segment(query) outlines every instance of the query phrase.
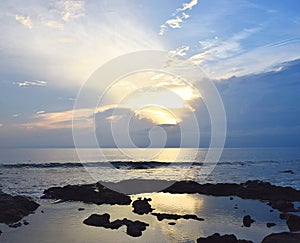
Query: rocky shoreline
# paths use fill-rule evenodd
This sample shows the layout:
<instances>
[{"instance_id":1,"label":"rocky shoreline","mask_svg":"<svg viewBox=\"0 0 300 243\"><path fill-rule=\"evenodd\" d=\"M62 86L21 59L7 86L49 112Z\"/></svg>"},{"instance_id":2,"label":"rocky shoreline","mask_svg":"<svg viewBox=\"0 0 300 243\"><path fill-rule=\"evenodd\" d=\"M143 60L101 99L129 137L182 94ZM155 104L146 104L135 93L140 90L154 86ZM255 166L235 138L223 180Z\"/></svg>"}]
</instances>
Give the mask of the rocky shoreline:
<instances>
[{"instance_id":1,"label":"rocky shoreline","mask_svg":"<svg viewBox=\"0 0 300 243\"><path fill-rule=\"evenodd\" d=\"M249 181L239 184L230 183L206 184L201 184L191 181L174 182L171 186L160 191L161 193L182 194L194 194L196 193L206 195L228 197L232 200L234 196L244 199L249 199L258 200L266 203L275 210L281 211L280 218L285 220L290 232L274 233L267 236L261 241L264 243L275 242L300 242L300 233L295 233L300 231L300 216L290 212L299 212L299 208L295 208L294 202L300 202L300 191L289 187L283 187L272 185L270 183L259 181ZM67 201L76 201L91 204L100 205L104 204L129 206L133 208L132 212L139 215L149 214L157 218L157 221L172 220L168 225L176 225L174 221L179 219L203 221L206 220L192 214L173 214L162 212L152 212L156 210L151 206L151 198L138 198L133 201L130 195L126 195L112 190L100 183L95 184L79 185L69 185L62 187L53 187L46 190L41 198L45 199ZM30 198L23 196L14 196L1 192L0 195L0 223L4 223L13 227L18 227L23 224L19 221L33 212L40 206ZM108 213L102 214L92 214L82 222L90 226L107 228L112 229L117 229L124 225L126 226L126 232L129 236L136 237L140 237L150 224L137 220L133 220L125 218L111 221ZM221 235L217 233L205 238L198 238L196 242L238 242L240 243L253 242L248 240L241 240L233 235ZM250 215L246 215L240 220L245 227L250 227L254 221ZM115 183L121 187L135 182L134 180ZM276 224L270 222L265 225L269 228Z\"/></svg>"},{"instance_id":2,"label":"rocky shoreline","mask_svg":"<svg viewBox=\"0 0 300 243\"><path fill-rule=\"evenodd\" d=\"M39 206L39 204L34 201L30 198L25 196L19 195L14 196L0 191L0 223L3 223L8 225L11 227L17 227L21 226L20 220L22 219L26 216L33 213ZM22 223L27 224L27 220Z\"/></svg>"}]
</instances>

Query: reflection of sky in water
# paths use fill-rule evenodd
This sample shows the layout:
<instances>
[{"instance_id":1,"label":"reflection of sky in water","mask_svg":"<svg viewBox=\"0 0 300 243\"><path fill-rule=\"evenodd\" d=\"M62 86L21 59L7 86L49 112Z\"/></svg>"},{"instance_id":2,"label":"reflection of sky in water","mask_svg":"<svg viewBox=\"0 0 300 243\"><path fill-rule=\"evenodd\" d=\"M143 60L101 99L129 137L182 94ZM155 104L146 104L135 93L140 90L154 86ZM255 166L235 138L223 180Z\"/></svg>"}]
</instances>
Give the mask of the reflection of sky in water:
<instances>
[{"instance_id":1,"label":"reflection of sky in water","mask_svg":"<svg viewBox=\"0 0 300 243\"><path fill-rule=\"evenodd\" d=\"M224 234L234 234L241 239L245 239L254 240L254 242L260 242L263 237L273 232L288 231L285 221L279 219L279 212L268 212L271 208L264 203L252 200L244 200L234 197L233 201L226 197L218 197L206 196L195 194L181 194L155 193L153 194L143 194L132 196L133 200L139 197L150 197L153 199L150 203L155 210L154 212L177 214L194 214L206 220L202 221L188 220L183 219L158 221L156 217L151 215L137 215L132 212L133 208L130 206L91 205L87 204L70 202L57 204L52 204L42 201L44 206L38 209L36 213L26 218L30 222L30 226L23 226L17 229L12 229L2 225L0 228L4 233L1 237L5 242L15 242L19 239L32 239L32 242L37 242L43 239L43 242L147 242L186 242L190 240L194 240L202 236L207 236L217 232ZM84 225L82 221L92 213L96 213L100 214L107 213L111 214L111 220L127 218L133 220L138 220L151 224L144 232L142 237L134 238L126 235L126 229L124 226L117 230L106 229ZM242 223L242 217L248 214L257 221L249 228L241 227ZM268 222L273 222L278 225L268 230L265 224ZM85 207L84 211L78 211L78 207ZM169 225L168 222L176 222L176 225ZM238 204L238 209L234 209L234 204ZM45 210L44 214L40 214L40 210Z\"/></svg>"}]
</instances>

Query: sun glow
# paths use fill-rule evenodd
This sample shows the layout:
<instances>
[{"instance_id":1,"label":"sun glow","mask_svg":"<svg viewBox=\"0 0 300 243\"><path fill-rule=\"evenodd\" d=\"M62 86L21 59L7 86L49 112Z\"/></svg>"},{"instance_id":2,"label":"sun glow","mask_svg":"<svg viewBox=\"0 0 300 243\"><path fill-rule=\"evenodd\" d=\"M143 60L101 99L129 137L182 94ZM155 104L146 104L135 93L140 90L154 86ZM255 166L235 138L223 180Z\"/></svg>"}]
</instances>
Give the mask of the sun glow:
<instances>
[{"instance_id":1,"label":"sun glow","mask_svg":"<svg viewBox=\"0 0 300 243\"><path fill-rule=\"evenodd\" d=\"M176 125L180 122L172 112L164 108L159 107L155 106L145 106L140 109L135 111L135 115L140 118L145 118L150 120L154 123L159 125L166 124L172 125Z\"/></svg>"}]
</instances>

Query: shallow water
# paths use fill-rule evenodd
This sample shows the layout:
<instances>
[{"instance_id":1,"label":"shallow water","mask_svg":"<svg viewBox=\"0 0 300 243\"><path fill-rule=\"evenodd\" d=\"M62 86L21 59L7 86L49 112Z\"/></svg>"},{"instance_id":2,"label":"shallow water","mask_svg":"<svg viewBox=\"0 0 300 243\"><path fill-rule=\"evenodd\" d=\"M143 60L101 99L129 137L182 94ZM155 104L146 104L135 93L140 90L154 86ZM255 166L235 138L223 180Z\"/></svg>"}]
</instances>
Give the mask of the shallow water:
<instances>
[{"instance_id":1,"label":"shallow water","mask_svg":"<svg viewBox=\"0 0 300 243\"><path fill-rule=\"evenodd\" d=\"M54 204L47 200L41 200L42 206L37 210L35 214L25 217L30 224L16 229L12 229L4 225L0 225L0 228L3 232L1 239L5 242L19 242L23 241L30 242L111 242L194 242L197 238L210 235L216 232L223 234L235 234L238 238L252 240L255 242L259 242L267 235L273 232L289 231L284 221L279 219L279 214L275 209L274 213L269 211L271 208L264 203L252 200L244 200L234 197L232 201L227 197L216 197L201 195L158 193L136 195L132 196L132 200L141 197L149 197L153 199L150 203L155 210L154 212L177 214L195 214L199 217L204 218L204 221L187 220L183 219L158 221L156 217L152 215L138 215L132 212L133 208L130 206L118 206L85 204L77 202L69 202ZM117 230L107 229L83 225L82 221L94 213L102 214L108 212L111 216L111 220L127 218L133 220L139 220L148 223L150 226L144 231L142 236L135 238L127 235L125 225ZM242 227L242 220L243 216L249 214L257 221L249 228ZM267 222L275 222L277 226L270 228L265 227ZM86 209L83 211L78 211L79 206ZM176 222L176 225L169 225L168 222ZM238 209L233 208L237 203ZM44 210L43 215L40 210Z\"/></svg>"}]
</instances>

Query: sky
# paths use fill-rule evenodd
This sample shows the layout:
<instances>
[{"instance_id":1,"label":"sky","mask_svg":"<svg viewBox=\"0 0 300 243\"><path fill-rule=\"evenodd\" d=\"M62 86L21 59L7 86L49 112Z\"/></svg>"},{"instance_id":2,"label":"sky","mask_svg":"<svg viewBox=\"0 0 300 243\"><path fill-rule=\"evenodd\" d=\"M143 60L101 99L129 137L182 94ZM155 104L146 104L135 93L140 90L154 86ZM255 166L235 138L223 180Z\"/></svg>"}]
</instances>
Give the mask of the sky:
<instances>
[{"instance_id":1,"label":"sky","mask_svg":"<svg viewBox=\"0 0 300 243\"><path fill-rule=\"evenodd\" d=\"M90 125L95 127L94 132L100 145L104 147L132 146L125 138L127 129L135 146L160 146L162 140L167 147L179 147L182 135L193 141L195 130L200 129L200 146L209 147L212 132L211 113L205 101L207 96L201 87L202 77L206 77L214 83L222 100L226 116L226 147L300 146L300 97L300 2L296 0L283 1L225 0L179 0L127 1L111 0L93 1L75 0L71 1L63 0L37 1L1 0L0 5L0 112L0 147L74 147L72 126L82 135L82 146L91 146L87 138L91 135ZM202 74L195 73L192 80L184 80L171 73L152 71L132 73L120 78L107 91L106 76L101 76L96 86L89 89L90 97L106 90L104 102L92 108L86 103L76 109L76 101L82 87L97 70L107 63L129 53L146 50L167 52L172 61L187 68L200 69ZM112 73L116 72L124 66L110 68ZM76 113L81 118L74 121L74 104ZM193 127L194 115L197 120L197 128ZM192 142L184 146L195 146ZM116 144L116 136L121 140ZM127 66L133 64L129 59Z\"/></svg>"}]
</instances>

